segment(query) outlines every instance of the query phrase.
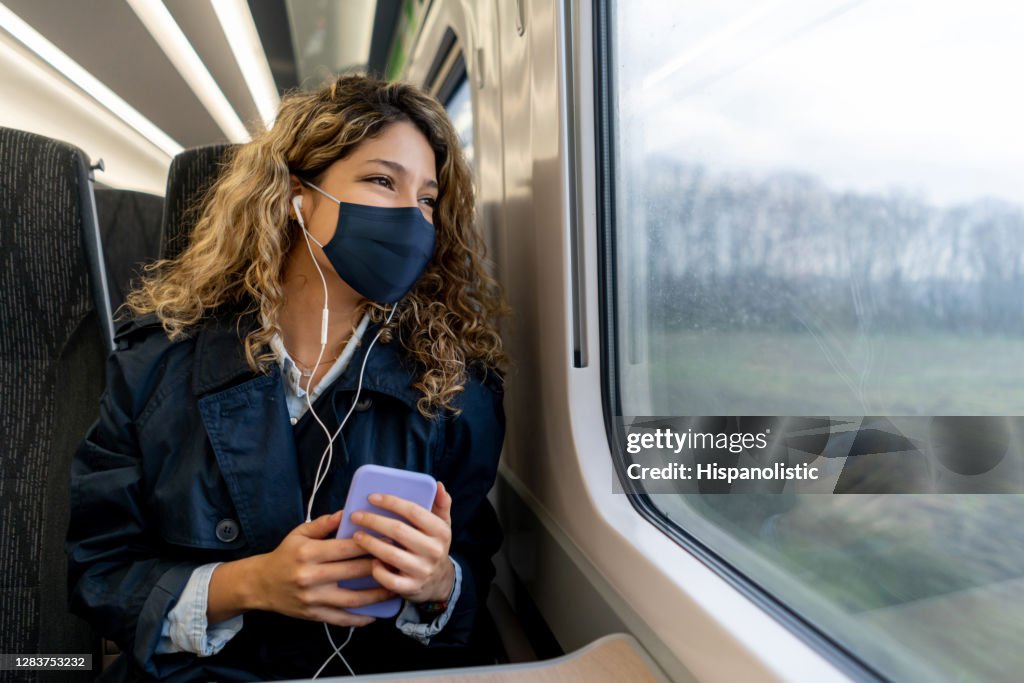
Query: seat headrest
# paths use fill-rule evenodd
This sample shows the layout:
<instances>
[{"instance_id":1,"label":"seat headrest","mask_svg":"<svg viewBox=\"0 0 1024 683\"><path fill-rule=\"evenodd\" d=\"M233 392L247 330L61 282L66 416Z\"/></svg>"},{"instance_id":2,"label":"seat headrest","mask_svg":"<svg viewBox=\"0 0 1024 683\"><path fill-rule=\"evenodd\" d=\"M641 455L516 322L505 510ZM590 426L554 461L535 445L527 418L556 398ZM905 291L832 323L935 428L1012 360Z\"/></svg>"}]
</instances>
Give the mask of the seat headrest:
<instances>
[{"instance_id":1,"label":"seat headrest","mask_svg":"<svg viewBox=\"0 0 1024 683\"><path fill-rule=\"evenodd\" d=\"M97 188L94 193L108 274L112 310L117 312L129 291L137 285L144 265L158 258L160 251L163 198L149 193L117 189Z\"/></svg>"},{"instance_id":2,"label":"seat headrest","mask_svg":"<svg viewBox=\"0 0 1024 683\"><path fill-rule=\"evenodd\" d=\"M108 350L112 342L112 327L102 248L96 218L88 157L83 151L67 143L19 130L0 128L0 161L4 170L0 177L0 240L8 257L4 266L5 287L0 325L4 330L3 353L38 354L40 358L54 357L88 312L95 310L106 333L105 340Z\"/></svg>"},{"instance_id":3,"label":"seat headrest","mask_svg":"<svg viewBox=\"0 0 1024 683\"><path fill-rule=\"evenodd\" d=\"M198 215L194 209L217 178L235 145L229 144L219 144L185 150L174 158L169 169L162 220L160 254L162 258L174 258L182 252L188 243Z\"/></svg>"}]
</instances>

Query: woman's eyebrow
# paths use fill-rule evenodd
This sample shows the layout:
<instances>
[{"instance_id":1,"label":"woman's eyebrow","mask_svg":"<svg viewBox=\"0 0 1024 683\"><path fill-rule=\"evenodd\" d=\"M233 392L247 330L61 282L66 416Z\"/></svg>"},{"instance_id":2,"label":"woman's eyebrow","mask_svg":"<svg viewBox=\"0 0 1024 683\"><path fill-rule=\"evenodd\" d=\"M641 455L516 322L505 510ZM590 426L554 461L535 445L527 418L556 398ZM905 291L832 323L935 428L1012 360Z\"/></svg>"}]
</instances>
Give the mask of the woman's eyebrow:
<instances>
[{"instance_id":1,"label":"woman's eyebrow","mask_svg":"<svg viewBox=\"0 0 1024 683\"><path fill-rule=\"evenodd\" d=\"M383 159L369 159L364 163L378 163L389 168L398 175L402 176L406 176L408 173L407 169L401 164L394 161ZM424 184L425 186L435 190L439 188L438 183L434 180L426 180Z\"/></svg>"}]
</instances>

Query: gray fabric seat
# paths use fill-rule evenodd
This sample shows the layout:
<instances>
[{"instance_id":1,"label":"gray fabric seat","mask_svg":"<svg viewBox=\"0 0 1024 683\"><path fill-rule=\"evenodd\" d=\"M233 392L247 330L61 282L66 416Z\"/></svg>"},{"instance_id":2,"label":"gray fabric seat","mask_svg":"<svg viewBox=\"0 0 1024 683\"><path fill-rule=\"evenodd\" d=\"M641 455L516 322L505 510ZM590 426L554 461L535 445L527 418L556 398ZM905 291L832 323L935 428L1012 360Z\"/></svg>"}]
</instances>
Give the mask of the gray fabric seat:
<instances>
[{"instance_id":1,"label":"gray fabric seat","mask_svg":"<svg viewBox=\"0 0 1024 683\"><path fill-rule=\"evenodd\" d=\"M75 448L94 420L104 383L105 331L96 307L87 267L86 238L97 230L86 154L70 145L20 131L0 128L0 156L4 170L0 177L0 253L2 280L0 303L0 382L3 394L0 410L4 438L0 454L0 653L92 654L97 671L99 639L90 626L68 612L64 540L68 524L70 463ZM60 672L2 673L3 680L92 680L91 672Z\"/></svg>"},{"instance_id":2,"label":"gray fabric seat","mask_svg":"<svg viewBox=\"0 0 1024 683\"><path fill-rule=\"evenodd\" d=\"M129 292L142 273L142 267L160 257L161 225L164 201L162 197L142 192L112 189L96 189L95 198L109 283L109 292L111 307L115 314Z\"/></svg>"},{"instance_id":3,"label":"gray fabric seat","mask_svg":"<svg viewBox=\"0 0 1024 683\"><path fill-rule=\"evenodd\" d=\"M174 158L169 168L161 232L161 257L171 259L177 257L187 245L198 217L196 209L207 191L215 181L234 146L229 144L219 144L185 150Z\"/></svg>"}]
</instances>

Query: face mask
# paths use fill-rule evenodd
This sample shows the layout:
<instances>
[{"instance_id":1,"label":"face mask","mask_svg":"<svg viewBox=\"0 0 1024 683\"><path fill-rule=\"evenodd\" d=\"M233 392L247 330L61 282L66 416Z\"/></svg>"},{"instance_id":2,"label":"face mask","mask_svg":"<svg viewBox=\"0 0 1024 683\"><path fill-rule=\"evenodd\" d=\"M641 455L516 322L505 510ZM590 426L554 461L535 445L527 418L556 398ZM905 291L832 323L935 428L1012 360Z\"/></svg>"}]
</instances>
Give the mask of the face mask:
<instances>
[{"instance_id":1,"label":"face mask","mask_svg":"<svg viewBox=\"0 0 1024 683\"><path fill-rule=\"evenodd\" d=\"M323 250L339 277L366 298L381 303L395 303L408 293L424 272L434 252L436 230L417 207L380 207L340 201L315 185L303 179L303 183L338 204L338 221L334 235L326 245L320 243L306 230L307 235Z\"/></svg>"}]
</instances>

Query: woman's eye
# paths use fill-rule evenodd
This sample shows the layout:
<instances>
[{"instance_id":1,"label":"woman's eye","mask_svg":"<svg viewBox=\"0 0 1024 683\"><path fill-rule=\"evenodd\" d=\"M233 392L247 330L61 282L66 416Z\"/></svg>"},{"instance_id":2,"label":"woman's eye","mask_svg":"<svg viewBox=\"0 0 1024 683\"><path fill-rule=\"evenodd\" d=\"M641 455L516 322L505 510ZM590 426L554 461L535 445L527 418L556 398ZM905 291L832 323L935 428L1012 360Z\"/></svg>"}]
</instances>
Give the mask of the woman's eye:
<instances>
[{"instance_id":1,"label":"woman's eye","mask_svg":"<svg viewBox=\"0 0 1024 683\"><path fill-rule=\"evenodd\" d=\"M377 176L366 179L375 183L388 188L392 187L392 182L390 178L383 176Z\"/></svg>"},{"instance_id":2,"label":"woman's eye","mask_svg":"<svg viewBox=\"0 0 1024 683\"><path fill-rule=\"evenodd\" d=\"M436 207L437 200L433 197L425 197L420 200L422 201L432 208Z\"/></svg>"}]
</instances>

